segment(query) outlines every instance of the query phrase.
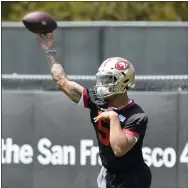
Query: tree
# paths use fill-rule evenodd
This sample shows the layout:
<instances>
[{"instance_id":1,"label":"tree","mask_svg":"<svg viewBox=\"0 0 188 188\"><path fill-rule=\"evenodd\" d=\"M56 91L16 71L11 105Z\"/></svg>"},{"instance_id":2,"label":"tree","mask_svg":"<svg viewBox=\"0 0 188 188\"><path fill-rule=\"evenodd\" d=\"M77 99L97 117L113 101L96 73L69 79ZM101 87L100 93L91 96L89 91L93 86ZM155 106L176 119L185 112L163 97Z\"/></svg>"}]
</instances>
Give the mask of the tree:
<instances>
[{"instance_id":1,"label":"tree","mask_svg":"<svg viewBox=\"0 0 188 188\"><path fill-rule=\"evenodd\" d=\"M2 21L21 21L22 17L26 14L33 11L38 10L42 10L51 13L55 17L57 21L72 21L107 20L132 21L138 21L136 20L143 21L188 21L188 2L17 2L11 1L13 2L8 2L4 1L2 4Z\"/></svg>"}]
</instances>

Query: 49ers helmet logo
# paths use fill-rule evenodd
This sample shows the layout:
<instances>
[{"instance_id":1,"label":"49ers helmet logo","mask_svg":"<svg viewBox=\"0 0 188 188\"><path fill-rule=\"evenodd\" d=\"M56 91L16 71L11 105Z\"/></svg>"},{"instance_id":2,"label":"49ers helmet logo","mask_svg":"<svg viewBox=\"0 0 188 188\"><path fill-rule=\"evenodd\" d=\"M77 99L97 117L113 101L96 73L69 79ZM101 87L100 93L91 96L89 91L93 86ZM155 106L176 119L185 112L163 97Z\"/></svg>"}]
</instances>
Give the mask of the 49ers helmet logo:
<instances>
[{"instance_id":1,"label":"49ers helmet logo","mask_svg":"<svg viewBox=\"0 0 188 188\"><path fill-rule=\"evenodd\" d=\"M125 70L129 68L130 66L128 62L124 61L120 61L116 63L115 68L119 70Z\"/></svg>"}]
</instances>

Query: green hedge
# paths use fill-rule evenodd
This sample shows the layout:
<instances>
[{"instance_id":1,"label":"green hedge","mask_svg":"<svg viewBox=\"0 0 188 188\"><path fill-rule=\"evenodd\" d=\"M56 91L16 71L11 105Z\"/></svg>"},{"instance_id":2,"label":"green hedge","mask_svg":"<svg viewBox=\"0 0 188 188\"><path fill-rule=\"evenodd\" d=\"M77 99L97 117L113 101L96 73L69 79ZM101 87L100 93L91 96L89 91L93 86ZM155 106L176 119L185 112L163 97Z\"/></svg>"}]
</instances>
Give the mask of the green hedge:
<instances>
[{"instance_id":1,"label":"green hedge","mask_svg":"<svg viewBox=\"0 0 188 188\"><path fill-rule=\"evenodd\" d=\"M30 12L37 10L41 10L46 11L50 13L59 21L71 21L102 20L107 20L134 21L138 20L145 21L188 21L188 2L7 2L3 1L2 4L2 21L20 21L24 15Z\"/></svg>"}]
</instances>

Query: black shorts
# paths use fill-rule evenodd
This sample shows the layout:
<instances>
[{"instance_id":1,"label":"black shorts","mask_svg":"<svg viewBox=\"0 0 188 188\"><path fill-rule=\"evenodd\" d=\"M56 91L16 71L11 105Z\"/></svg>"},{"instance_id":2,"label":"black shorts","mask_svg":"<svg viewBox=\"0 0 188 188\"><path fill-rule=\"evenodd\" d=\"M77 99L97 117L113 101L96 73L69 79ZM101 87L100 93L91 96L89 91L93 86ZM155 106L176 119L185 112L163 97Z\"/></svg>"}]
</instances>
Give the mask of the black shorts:
<instances>
[{"instance_id":1,"label":"black shorts","mask_svg":"<svg viewBox=\"0 0 188 188\"><path fill-rule=\"evenodd\" d=\"M133 169L135 170L129 173L128 172L124 173L122 173L108 172L103 166L97 180L98 186L98 188L150 188L151 182L151 172L148 166L144 165L143 167L138 169Z\"/></svg>"}]
</instances>

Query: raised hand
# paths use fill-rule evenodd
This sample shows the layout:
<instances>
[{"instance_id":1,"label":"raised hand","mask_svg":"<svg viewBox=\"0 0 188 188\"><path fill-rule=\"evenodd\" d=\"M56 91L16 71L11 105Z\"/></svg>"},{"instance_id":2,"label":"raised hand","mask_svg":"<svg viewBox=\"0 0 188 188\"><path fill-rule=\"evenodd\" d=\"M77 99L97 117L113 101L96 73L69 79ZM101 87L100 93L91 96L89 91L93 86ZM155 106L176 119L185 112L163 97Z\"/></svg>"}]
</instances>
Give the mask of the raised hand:
<instances>
[{"instance_id":1,"label":"raised hand","mask_svg":"<svg viewBox=\"0 0 188 188\"><path fill-rule=\"evenodd\" d=\"M46 51L55 49L55 44L54 35L53 33L49 33L47 34L38 34L37 33L36 38L40 45L43 50Z\"/></svg>"}]
</instances>

